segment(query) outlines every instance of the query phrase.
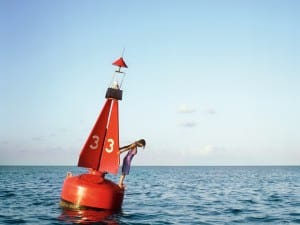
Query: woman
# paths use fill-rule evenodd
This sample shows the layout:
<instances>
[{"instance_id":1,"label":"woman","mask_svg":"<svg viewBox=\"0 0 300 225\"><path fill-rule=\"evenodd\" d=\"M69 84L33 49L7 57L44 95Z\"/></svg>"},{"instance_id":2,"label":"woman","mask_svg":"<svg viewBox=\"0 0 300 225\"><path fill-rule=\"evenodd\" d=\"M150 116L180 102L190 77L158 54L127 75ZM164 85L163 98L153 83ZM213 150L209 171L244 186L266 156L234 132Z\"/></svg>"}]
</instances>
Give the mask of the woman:
<instances>
[{"instance_id":1,"label":"woman","mask_svg":"<svg viewBox=\"0 0 300 225\"><path fill-rule=\"evenodd\" d=\"M137 153L137 147L141 147L145 148L146 142L144 139L141 139L131 144L120 148L120 154L126 151L128 151L127 155L124 157L123 161L122 170L122 174L120 178L119 185L122 189L123 187L123 182L125 178L125 176L129 174L132 159Z\"/></svg>"}]
</instances>

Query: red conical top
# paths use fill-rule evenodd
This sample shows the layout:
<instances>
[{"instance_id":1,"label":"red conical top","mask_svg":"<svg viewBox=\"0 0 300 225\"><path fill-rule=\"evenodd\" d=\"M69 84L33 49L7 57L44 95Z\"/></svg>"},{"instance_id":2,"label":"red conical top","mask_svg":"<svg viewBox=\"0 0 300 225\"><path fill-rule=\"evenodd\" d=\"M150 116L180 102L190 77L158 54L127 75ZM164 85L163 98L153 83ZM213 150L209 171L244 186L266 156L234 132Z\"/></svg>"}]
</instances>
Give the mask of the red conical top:
<instances>
[{"instance_id":1,"label":"red conical top","mask_svg":"<svg viewBox=\"0 0 300 225\"><path fill-rule=\"evenodd\" d=\"M112 63L112 64L116 66L128 68L123 58L124 57L120 57L119 59Z\"/></svg>"},{"instance_id":2,"label":"red conical top","mask_svg":"<svg viewBox=\"0 0 300 225\"><path fill-rule=\"evenodd\" d=\"M108 172L114 174L118 174L119 164L119 129L118 106L118 100L110 98L111 99L107 99L105 104L82 150L79 157L78 166L82 167L91 168L94 170L97 170L101 172Z\"/></svg>"}]
</instances>

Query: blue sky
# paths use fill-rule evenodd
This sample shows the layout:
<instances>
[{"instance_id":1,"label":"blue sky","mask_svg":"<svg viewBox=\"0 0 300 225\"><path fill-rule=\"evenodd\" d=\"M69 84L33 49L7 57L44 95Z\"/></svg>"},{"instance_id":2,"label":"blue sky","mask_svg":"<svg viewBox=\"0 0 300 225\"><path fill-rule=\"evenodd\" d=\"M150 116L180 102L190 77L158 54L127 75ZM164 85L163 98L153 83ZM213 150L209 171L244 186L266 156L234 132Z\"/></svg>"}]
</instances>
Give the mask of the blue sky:
<instances>
[{"instance_id":1,"label":"blue sky","mask_svg":"<svg viewBox=\"0 0 300 225\"><path fill-rule=\"evenodd\" d=\"M300 2L288 0L204 1L56 1L12 1L0 0L0 98L1 102L0 117L0 164L45 165L76 165L81 148L103 105L105 92L110 82L114 69L111 63L120 56L125 47L124 58L129 67L123 85L123 100L120 104L120 142L125 145L139 138L147 139L147 147L138 154L134 161L134 165L300 165L300 134L299 130L300 100L300 34Z\"/></svg>"}]
</instances>

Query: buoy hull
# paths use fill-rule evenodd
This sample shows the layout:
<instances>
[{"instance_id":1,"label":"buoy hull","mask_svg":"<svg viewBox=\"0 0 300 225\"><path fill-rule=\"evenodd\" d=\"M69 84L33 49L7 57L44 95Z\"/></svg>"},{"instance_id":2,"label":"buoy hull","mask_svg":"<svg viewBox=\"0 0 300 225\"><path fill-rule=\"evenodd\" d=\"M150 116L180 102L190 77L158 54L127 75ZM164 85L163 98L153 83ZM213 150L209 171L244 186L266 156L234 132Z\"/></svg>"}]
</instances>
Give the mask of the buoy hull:
<instances>
[{"instance_id":1,"label":"buoy hull","mask_svg":"<svg viewBox=\"0 0 300 225\"><path fill-rule=\"evenodd\" d=\"M61 198L65 204L62 204L65 207L74 208L91 208L102 209L117 210L121 209L124 195L124 189L119 187L118 185L111 181L107 179L101 177L97 175L89 174L81 174L83 175L67 177L64 182L61 194ZM71 203L67 205L66 203Z\"/></svg>"}]
</instances>

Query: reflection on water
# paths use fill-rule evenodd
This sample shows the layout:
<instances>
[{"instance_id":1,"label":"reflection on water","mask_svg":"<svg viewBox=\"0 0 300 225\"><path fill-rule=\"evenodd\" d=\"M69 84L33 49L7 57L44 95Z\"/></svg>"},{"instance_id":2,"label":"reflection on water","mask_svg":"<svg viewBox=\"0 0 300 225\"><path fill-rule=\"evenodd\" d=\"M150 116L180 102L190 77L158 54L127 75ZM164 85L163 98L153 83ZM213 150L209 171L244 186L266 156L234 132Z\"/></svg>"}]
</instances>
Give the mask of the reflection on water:
<instances>
[{"instance_id":1,"label":"reflection on water","mask_svg":"<svg viewBox=\"0 0 300 225\"><path fill-rule=\"evenodd\" d=\"M107 210L103 210L83 209L78 210L72 209L62 209L62 213L58 219L66 222L78 224L105 224L116 225L118 224L114 217L119 212Z\"/></svg>"}]
</instances>

